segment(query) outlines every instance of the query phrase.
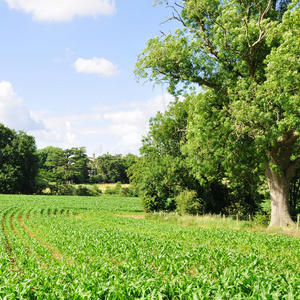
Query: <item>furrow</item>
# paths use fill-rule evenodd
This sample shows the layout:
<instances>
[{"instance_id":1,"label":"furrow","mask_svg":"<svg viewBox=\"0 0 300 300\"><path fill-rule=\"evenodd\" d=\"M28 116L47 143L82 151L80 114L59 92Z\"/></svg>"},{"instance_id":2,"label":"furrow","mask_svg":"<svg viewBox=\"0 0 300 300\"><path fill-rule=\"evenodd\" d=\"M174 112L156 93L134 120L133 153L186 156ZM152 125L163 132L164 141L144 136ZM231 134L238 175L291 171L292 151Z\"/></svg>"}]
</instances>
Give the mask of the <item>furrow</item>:
<instances>
[{"instance_id":1,"label":"furrow","mask_svg":"<svg viewBox=\"0 0 300 300\"><path fill-rule=\"evenodd\" d=\"M36 238L40 243L41 244L46 247L50 250L53 256L53 258L57 260L58 261L60 261L62 258L63 257L59 250L43 240L40 236L36 234L32 231L24 224L22 216L22 214L19 219L18 219L21 226L30 238Z\"/></svg>"},{"instance_id":2,"label":"furrow","mask_svg":"<svg viewBox=\"0 0 300 300\"><path fill-rule=\"evenodd\" d=\"M1 223L1 229L3 233L4 241L5 245L5 249L9 257L10 261L12 265L15 265L15 259L13 255L12 246L12 245L8 237L6 226L7 220L7 216L10 210L11 212L12 208L9 208L8 210L4 212L3 217Z\"/></svg>"}]
</instances>

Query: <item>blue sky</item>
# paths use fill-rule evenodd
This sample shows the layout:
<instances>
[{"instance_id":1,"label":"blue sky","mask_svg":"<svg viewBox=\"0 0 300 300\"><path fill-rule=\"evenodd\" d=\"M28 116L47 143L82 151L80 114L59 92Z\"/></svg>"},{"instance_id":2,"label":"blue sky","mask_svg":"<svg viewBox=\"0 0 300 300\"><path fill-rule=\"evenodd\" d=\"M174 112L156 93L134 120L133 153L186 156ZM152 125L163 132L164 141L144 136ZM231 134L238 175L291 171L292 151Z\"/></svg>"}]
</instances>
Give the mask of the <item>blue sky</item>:
<instances>
[{"instance_id":1,"label":"blue sky","mask_svg":"<svg viewBox=\"0 0 300 300\"><path fill-rule=\"evenodd\" d=\"M0 60L0 122L7 126L16 130L23 130L35 137L38 148L43 148L50 145L65 148L85 146L89 155L93 153L97 156L106 153L137 153L141 143L141 136L147 134L149 118L155 115L158 110L163 111L173 98L160 86L153 88L152 83L137 82L133 73L135 61L146 45L147 40L152 37L161 35L160 31L167 32L179 24L169 22L160 25L172 12L163 5L153 6L153 0L0 0L1 35Z\"/></svg>"}]
</instances>

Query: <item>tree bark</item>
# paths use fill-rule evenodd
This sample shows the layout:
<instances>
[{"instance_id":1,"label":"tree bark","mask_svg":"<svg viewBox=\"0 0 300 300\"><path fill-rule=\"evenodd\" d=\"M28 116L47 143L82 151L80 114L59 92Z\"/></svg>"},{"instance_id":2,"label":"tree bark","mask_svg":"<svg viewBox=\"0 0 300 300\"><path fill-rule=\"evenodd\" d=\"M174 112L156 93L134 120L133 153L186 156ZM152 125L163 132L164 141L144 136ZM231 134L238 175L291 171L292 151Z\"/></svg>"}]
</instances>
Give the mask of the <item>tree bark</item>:
<instances>
[{"instance_id":1,"label":"tree bark","mask_svg":"<svg viewBox=\"0 0 300 300\"><path fill-rule=\"evenodd\" d=\"M291 179L289 175L283 174L279 174L275 171L268 165L266 169L266 175L270 193L271 199L271 221L268 227L279 227L296 226L292 219L290 215L289 208L289 187Z\"/></svg>"}]
</instances>

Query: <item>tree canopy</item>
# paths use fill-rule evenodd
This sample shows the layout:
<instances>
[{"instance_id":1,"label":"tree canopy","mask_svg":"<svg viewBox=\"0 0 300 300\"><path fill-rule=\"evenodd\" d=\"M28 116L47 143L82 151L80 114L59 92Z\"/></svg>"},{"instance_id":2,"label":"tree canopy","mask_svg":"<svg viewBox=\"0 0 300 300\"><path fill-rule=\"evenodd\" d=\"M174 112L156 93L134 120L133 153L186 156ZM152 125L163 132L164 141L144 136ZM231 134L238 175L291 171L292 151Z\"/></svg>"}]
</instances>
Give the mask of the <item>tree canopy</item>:
<instances>
[{"instance_id":1,"label":"tree canopy","mask_svg":"<svg viewBox=\"0 0 300 300\"><path fill-rule=\"evenodd\" d=\"M86 154L86 149L83 147L74 147L70 149L63 149L56 147L49 146L43 149L38 150L39 162L39 176L40 180L46 180L47 182L66 183L85 183L88 179L88 158Z\"/></svg>"},{"instance_id":2,"label":"tree canopy","mask_svg":"<svg viewBox=\"0 0 300 300\"><path fill-rule=\"evenodd\" d=\"M177 20L181 26L174 33L150 39L146 48L139 58L136 65L136 73L139 77L146 78L161 83L168 83L169 91L174 94L184 93L189 102L187 133L187 142L183 148L195 176L199 179L204 175L215 178L221 170L229 178L239 177L248 178L251 173L265 172L271 196L271 226L280 226L293 225L288 208L289 185L293 174L300 163L299 150L300 102L299 96L300 78L300 9L295 0L288 6L289 1L255 0L242 1L236 0L188 0L175 1L170 4L173 13L170 19ZM172 1L163 1L168 4Z\"/></svg>"},{"instance_id":3,"label":"tree canopy","mask_svg":"<svg viewBox=\"0 0 300 300\"><path fill-rule=\"evenodd\" d=\"M136 156L132 154L127 154L126 156L118 155L104 154L104 155L97 157L94 164L95 166L96 174L93 180L99 183L111 183L115 182L128 183L129 181L127 174L127 169L135 162Z\"/></svg>"},{"instance_id":4,"label":"tree canopy","mask_svg":"<svg viewBox=\"0 0 300 300\"><path fill-rule=\"evenodd\" d=\"M36 155L36 147L34 138L21 131L17 132L4 126L3 124L0 124L0 193L20 193L29 194L35 192L35 181L38 170L38 159Z\"/></svg>"}]
</instances>

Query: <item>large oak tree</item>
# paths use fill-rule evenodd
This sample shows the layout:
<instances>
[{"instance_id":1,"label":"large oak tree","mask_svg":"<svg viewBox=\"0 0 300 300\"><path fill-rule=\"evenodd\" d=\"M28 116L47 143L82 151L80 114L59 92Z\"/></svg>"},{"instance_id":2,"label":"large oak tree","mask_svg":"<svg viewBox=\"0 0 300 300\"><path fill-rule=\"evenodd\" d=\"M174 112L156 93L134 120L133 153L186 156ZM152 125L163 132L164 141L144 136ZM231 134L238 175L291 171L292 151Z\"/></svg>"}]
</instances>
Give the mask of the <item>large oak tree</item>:
<instances>
[{"instance_id":1,"label":"large oak tree","mask_svg":"<svg viewBox=\"0 0 300 300\"><path fill-rule=\"evenodd\" d=\"M171 93L180 93L190 86L195 88L194 92L189 92L190 105L187 132L188 141L185 150L189 156L190 164L195 175L200 178L203 174L213 176L222 168L229 178L251 172L258 172L264 168L271 196L271 226L280 226L293 225L288 206L289 187L292 176L300 162L299 142L300 118L300 100L299 96L300 78L300 8L295 0L288 6L288 1L264 0L185 0L170 3L173 12L170 18L179 21L180 27L175 33L150 39L147 46L137 61L136 75L162 83L168 82ZM156 1L161 3L169 1Z\"/></svg>"}]
</instances>

